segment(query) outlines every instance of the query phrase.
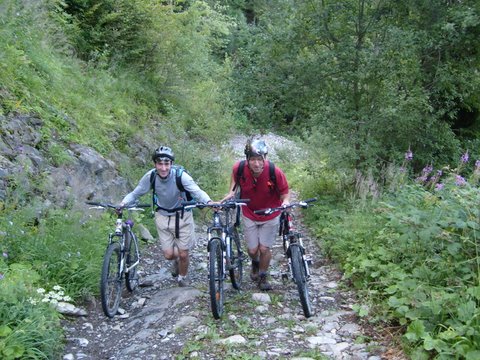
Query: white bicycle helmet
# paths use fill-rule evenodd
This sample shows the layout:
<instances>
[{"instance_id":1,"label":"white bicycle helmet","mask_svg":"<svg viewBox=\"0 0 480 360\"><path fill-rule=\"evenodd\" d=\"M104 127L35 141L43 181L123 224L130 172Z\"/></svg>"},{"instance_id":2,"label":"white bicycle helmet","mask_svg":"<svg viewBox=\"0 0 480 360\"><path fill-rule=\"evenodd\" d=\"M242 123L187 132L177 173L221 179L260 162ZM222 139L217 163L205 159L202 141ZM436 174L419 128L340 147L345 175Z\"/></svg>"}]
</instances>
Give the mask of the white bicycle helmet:
<instances>
[{"instance_id":1,"label":"white bicycle helmet","mask_svg":"<svg viewBox=\"0 0 480 360\"><path fill-rule=\"evenodd\" d=\"M248 159L253 156L260 156L264 159L265 159L268 153L268 148L264 140L259 139L251 140L249 139L246 144L244 153L245 153L247 159Z\"/></svg>"},{"instance_id":2,"label":"white bicycle helmet","mask_svg":"<svg viewBox=\"0 0 480 360\"><path fill-rule=\"evenodd\" d=\"M174 162L175 158L173 151L168 147L165 146L161 146L155 150L152 156L152 160L155 162L159 160L169 160L173 162Z\"/></svg>"}]
</instances>

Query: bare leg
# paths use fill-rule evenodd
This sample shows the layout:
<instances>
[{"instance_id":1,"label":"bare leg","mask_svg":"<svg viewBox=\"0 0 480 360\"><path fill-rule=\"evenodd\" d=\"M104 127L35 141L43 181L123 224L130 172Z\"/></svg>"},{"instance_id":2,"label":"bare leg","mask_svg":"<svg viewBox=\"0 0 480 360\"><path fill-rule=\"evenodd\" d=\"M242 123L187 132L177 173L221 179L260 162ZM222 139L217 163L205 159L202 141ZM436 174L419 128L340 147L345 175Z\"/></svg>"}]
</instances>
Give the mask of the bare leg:
<instances>
[{"instance_id":1,"label":"bare leg","mask_svg":"<svg viewBox=\"0 0 480 360\"><path fill-rule=\"evenodd\" d=\"M188 271L189 263L189 251L187 250L179 250L179 258L178 256L179 262L179 275L182 276L186 276Z\"/></svg>"},{"instance_id":2,"label":"bare leg","mask_svg":"<svg viewBox=\"0 0 480 360\"><path fill-rule=\"evenodd\" d=\"M163 249L163 253L166 260L174 260L179 258L179 252L177 247L175 245L173 248L165 249Z\"/></svg>"},{"instance_id":3,"label":"bare leg","mask_svg":"<svg viewBox=\"0 0 480 360\"><path fill-rule=\"evenodd\" d=\"M272 256L270 248L260 245L259 248L260 255L259 258L259 271L260 273L264 273L268 272L268 270Z\"/></svg>"}]
</instances>

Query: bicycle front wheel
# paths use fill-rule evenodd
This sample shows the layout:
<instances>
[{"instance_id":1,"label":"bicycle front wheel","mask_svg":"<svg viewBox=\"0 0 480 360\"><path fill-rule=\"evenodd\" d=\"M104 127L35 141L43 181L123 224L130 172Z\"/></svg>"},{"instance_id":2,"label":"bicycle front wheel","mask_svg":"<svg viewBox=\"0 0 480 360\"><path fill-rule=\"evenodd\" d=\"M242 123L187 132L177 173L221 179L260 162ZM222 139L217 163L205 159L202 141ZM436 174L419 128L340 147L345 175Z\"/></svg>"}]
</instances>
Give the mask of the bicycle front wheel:
<instances>
[{"instance_id":1,"label":"bicycle front wheel","mask_svg":"<svg viewBox=\"0 0 480 360\"><path fill-rule=\"evenodd\" d=\"M134 240L132 234L128 231L126 231L124 237L125 235L125 249L127 250L126 257L126 265L128 269L133 265L138 262L138 257L137 248ZM139 276L137 272L137 266L132 267L126 274L126 286L129 291L132 292L138 287L139 281Z\"/></svg>"},{"instance_id":2,"label":"bicycle front wheel","mask_svg":"<svg viewBox=\"0 0 480 360\"><path fill-rule=\"evenodd\" d=\"M243 253L241 249L241 244L239 235L236 227L232 227L230 235L230 254L228 254L229 258L230 265L229 272L230 277L233 288L238 290L241 288L241 284L243 277Z\"/></svg>"},{"instance_id":3,"label":"bicycle front wheel","mask_svg":"<svg viewBox=\"0 0 480 360\"><path fill-rule=\"evenodd\" d=\"M305 263L303 260L302 252L302 248L296 244L292 244L290 247L290 252L293 278L297 286L301 303L305 317L311 317L313 312L309 298L309 292L308 290Z\"/></svg>"},{"instance_id":4,"label":"bicycle front wheel","mask_svg":"<svg viewBox=\"0 0 480 360\"><path fill-rule=\"evenodd\" d=\"M117 313L121 297L122 279L122 275L120 271L121 254L120 245L117 241L109 245L105 253L103 262L100 287L102 306L105 315L111 318Z\"/></svg>"},{"instance_id":5,"label":"bicycle front wheel","mask_svg":"<svg viewBox=\"0 0 480 360\"><path fill-rule=\"evenodd\" d=\"M220 238L214 238L210 241L209 248L209 288L212 312L215 319L219 319L222 315L223 311L223 305L224 291L223 286L224 280L223 257L223 252Z\"/></svg>"}]
</instances>

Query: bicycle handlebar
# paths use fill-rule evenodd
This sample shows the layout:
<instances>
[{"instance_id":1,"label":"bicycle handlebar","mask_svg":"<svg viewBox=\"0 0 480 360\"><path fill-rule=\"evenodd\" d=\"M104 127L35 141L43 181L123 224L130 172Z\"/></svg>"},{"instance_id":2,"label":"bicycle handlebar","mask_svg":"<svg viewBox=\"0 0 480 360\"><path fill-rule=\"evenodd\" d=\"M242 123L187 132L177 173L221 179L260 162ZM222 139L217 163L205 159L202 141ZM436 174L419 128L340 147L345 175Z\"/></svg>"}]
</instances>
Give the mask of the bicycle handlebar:
<instances>
[{"instance_id":1,"label":"bicycle handlebar","mask_svg":"<svg viewBox=\"0 0 480 360\"><path fill-rule=\"evenodd\" d=\"M212 203L208 204L204 203L200 203L195 201L183 202L182 205L183 205L185 209L189 209L196 208L202 209L207 207L221 209L225 209L227 208L232 209L237 207L238 206L243 206L247 204L250 200L251 199L235 199L233 200L228 200L224 202L220 203Z\"/></svg>"},{"instance_id":2,"label":"bicycle handlebar","mask_svg":"<svg viewBox=\"0 0 480 360\"><path fill-rule=\"evenodd\" d=\"M292 203L289 204L289 205L272 208L268 208L254 211L255 214L264 215L269 215L277 211L283 211L287 209L292 208L299 207L306 208L310 205L308 204L317 200L317 198L312 198L305 200Z\"/></svg>"},{"instance_id":3,"label":"bicycle handlebar","mask_svg":"<svg viewBox=\"0 0 480 360\"><path fill-rule=\"evenodd\" d=\"M118 205L113 204L109 203L97 202L87 201L86 204L92 206L92 208L102 208L102 209L106 208L110 208L119 211L117 210L125 209L135 211L144 211L144 208L149 208L152 206L148 204L136 204L126 205L120 208Z\"/></svg>"}]
</instances>

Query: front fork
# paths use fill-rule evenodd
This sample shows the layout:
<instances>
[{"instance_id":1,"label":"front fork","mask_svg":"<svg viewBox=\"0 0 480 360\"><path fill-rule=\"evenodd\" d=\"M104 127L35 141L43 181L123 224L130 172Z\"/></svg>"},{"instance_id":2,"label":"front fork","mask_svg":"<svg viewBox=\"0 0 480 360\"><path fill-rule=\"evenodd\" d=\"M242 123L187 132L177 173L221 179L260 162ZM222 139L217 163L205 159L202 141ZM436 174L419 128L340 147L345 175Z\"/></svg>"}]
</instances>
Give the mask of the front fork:
<instances>
[{"instance_id":1,"label":"front fork","mask_svg":"<svg viewBox=\"0 0 480 360\"><path fill-rule=\"evenodd\" d=\"M297 234L296 236L286 236L285 241L287 251L286 252L286 256L288 260L288 273L282 273L282 279L287 280L289 276L293 281L294 279L292 268L291 254L290 250L291 246L296 246L300 247L302 258L304 265L306 280L309 281L311 273L310 272L309 267L312 263L311 257L306 255L305 250L303 246L303 240L301 236Z\"/></svg>"}]
</instances>

